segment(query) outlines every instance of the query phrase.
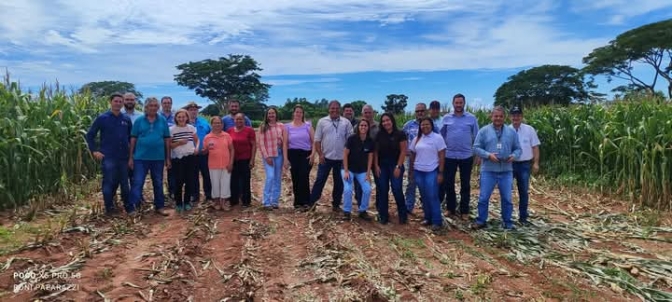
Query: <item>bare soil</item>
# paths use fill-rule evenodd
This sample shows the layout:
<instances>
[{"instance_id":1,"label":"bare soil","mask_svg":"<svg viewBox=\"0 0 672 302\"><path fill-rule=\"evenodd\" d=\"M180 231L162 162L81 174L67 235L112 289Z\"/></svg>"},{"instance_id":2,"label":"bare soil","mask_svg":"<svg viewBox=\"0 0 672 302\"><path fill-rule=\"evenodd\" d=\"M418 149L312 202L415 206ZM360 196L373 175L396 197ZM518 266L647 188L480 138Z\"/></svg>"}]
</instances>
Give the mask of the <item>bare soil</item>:
<instances>
[{"instance_id":1,"label":"bare soil","mask_svg":"<svg viewBox=\"0 0 672 302\"><path fill-rule=\"evenodd\" d=\"M597 273L586 273L586 264L615 276L622 272L652 289L672 293L670 275L662 276L645 260L656 260L660 268L671 262L670 213L644 214L634 212L624 203L594 194L578 193L562 188L549 188L534 180L530 206L534 225L509 232L498 230L498 193L493 194L490 219L494 221L488 230L471 231L466 220L447 218L445 232L435 234L420 225L421 208L406 226L397 224L395 204L390 200L391 224L384 225L355 218L347 222L331 210L331 180L326 186L320 204L314 212L294 212L289 173L285 173L279 210L265 211L260 207L264 177L259 160L253 172L253 208L234 207L231 211L214 211L204 201L187 214L179 214L170 209L168 217L157 216L148 206L142 217L106 219L98 213L100 206L91 206L75 213L71 209L82 204L58 207L63 222L56 228L50 215L39 214L31 224L45 226L39 235L14 234L22 247L0 256L0 300L7 301L51 300L56 301L460 301L610 301L655 300L612 279L595 277ZM8 214L0 219L5 230L18 223ZM99 193L84 198L89 205L100 204L101 197ZM151 185L148 181L144 195L151 202ZM478 196L478 181L473 178L473 196ZM471 201L473 214L477 203L475 197ZM373 205L368 211L375 216Z\"/></svg>"}]
</instances>

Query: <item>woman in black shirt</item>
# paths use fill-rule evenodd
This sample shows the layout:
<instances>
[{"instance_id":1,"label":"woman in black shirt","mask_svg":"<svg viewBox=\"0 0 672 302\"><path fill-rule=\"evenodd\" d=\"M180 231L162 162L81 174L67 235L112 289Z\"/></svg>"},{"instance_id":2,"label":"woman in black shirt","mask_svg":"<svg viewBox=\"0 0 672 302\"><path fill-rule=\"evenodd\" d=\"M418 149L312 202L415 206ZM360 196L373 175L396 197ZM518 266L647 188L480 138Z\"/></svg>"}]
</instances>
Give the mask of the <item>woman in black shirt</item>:
<instances>
[{"instance_id":1,"label":"woman in black shirt","mask_svg":"<svg viewBox=\"0 0 672 302\"><path fill-rule=\"evenodd\" d=\"M369 136L369 130L370 126L367 120L360 120L356 128L356 132L348 138L344 151L342 175L344 186L344 203L343 207L345 219L350 219L350 215L352 208L353 186L355 178L362 190L362 197L358 207L359 213L359 217L365 220L371 220L367 213L368 205L371 193L371 186L369 182L371 178L371 170L373 159L373 154L375 145L373 141Z\"/></svg>"},{"instance_id":2,"label":"woman in black shirt","mask_svg":"<svg viewBox=\"0 0 672 302\"><path fill-rule=\"evenodd\" d=\"M377 178L376 186L377 192L376 201L376 205L379 215L379 219L382 224L387 224L389 221L388 206L389 201L388 196L390 185L397 206L399 222L401 224L407 224L407 210L402 189L405 156L407 152L400 152L407 149L407 139L406 134L398 129L393 115L389 113L385 113L381 116L380 125L382 126L375 139L374 168Z\"/></svg>"}]
</instances>

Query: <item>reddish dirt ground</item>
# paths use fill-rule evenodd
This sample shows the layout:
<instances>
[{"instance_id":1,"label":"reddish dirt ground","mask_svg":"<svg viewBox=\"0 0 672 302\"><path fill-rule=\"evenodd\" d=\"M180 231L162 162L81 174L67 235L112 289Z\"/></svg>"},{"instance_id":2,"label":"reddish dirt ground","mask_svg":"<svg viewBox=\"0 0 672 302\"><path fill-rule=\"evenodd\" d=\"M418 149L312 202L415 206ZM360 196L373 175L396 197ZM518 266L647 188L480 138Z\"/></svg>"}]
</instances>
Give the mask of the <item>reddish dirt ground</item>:
<instances>
[{"instance_id":1,"label":"reddish dirt ground","mask_svg":"<svg viewBox=\"0 0 672 302\"><path fill-rule=\"evenodd\" d=\"M329 181L316 211L306 213L293 211L291 187L287 171L283 184L280 209L268 212L260 208L264 177L259 160L253 174L253 207L245 210L235 206L231 211L215 211L202 203L188 214L180 215L171 209L168 217L157 216L149 209L136 221L127 218L105 219L80 210L75 223L67 223L65 229L75 224L83 228L70 232L55 232L53 236L39 240L20 238L32 247L0 256L0 300L5 301L27 301L33 299L64 301L395 301L476 301L633 301L637 296L609 282L597 284L576 268L561 265L568 257L588 263L602 256L623 266L630 262L617 262L614 254L670 262L670 249L669 214L660 214L646 221L655 220L655 226L637 226L628 208L605 197L543 188L539 182L533 182L531 206L535 226L522 228L510 233L468 230L466 222L449 220L447 231L437 235L420 225L420 211L405 226L397 223L394 202L390 202L391 223L387 225L360 220L354 214L352 221L342 221L340 213L332 213L330 204L331 186ZM530 248L519 248L516 244L530 236L542 241L538 246L541 254L531 258L524 255ZM41 273L45 278L29 289L17 275L30 276ZM555 225L547 232L569 235L579 233L580 237L551 237L543 232L534 232L547 224ZM492 196L490 219L498 219L498 193ZM655 285L658 290L671 292L669 280L662 280ZM620 220L604 224L606 214L612 214ZM89 203L99 203L100 193L86 198ZM1 224L8 229L15 223L5 216ZM151 201L151 184L147 182L145 196ZM478 196L478 182L474 179L472 196ZM35 224L51 221L38 214ZM643 282L648 281L642 273L632 273ZM582 238L580 249L574 245L576 238ZM629 229L608 228L618 224Z\"/></svg>"}]
</instances>

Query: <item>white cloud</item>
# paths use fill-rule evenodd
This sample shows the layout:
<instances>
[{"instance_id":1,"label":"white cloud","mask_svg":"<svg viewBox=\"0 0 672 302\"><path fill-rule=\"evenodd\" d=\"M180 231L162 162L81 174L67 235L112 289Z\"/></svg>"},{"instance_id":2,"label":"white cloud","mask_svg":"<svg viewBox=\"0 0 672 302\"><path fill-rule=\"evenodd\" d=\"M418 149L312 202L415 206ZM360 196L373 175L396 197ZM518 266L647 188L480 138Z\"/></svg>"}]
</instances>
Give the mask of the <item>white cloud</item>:
<instances>
[{"instance_id":1,"label":"white cloud","mask_svg":"<svg viewBox=\"0 0 672 302\"><path fill-rule=\"evenodd\" d=\"M337 78L307 78L305 79L266 79L265 82L272 85L277 86L281 86L296 85L310 83L328 83L337 82L341 80Z\"/></svg>"},{"instance_id":2,"label":"white cloud","mask_svg":"<svg viewBox=\"0 0 672 302\"><path fill-rule=\"evenodd\" d=\"M573 0L574 10L580 12L587 12L594 13L595 10L606 10L621 15L617 18L626 18L638 16L651 12L672 7L672 2L663 0L638 0L635 2L628 0L595 0L591 1L579 0Z\"/></svg>"},{"instance_id":3,"label":"white cloud","mask_svg":"<svg viewBox=\"0 0 672 302\"><path fill-rule=\"evenodd\" d=\"M331 84L319 80L332 79L330 74L371 71L423 71L469 69L496 69L517 68L548 63L578 65L583 56L595 47L606 43L612 36L589 38L560 31L556 26L560 22L571 22L556 14L558 3L553 1L515 0L402 0L383 2L364 2L357 0L289 0L264 2L236 0L224 1L206 0L196 4L186 1L170 1L144 0L113 2L101 2L78 0L4 0L0 5L0 66L6 66L25 83L41 83L58 77L63 82L79 84L99 80L121 79L139 84L172 83L177 64L236 53L249 54L262 64L263 76L284 75L326 75L312 80L298 79L276 79L276 85L295 85L308 82ZM613 15L632 16L632 12L620 13L624 1L576 2L575 9L605 9L616 4ZM644 0L635 10L640 12L662 7L661 1Z\"/></svg>"}]
</instances>

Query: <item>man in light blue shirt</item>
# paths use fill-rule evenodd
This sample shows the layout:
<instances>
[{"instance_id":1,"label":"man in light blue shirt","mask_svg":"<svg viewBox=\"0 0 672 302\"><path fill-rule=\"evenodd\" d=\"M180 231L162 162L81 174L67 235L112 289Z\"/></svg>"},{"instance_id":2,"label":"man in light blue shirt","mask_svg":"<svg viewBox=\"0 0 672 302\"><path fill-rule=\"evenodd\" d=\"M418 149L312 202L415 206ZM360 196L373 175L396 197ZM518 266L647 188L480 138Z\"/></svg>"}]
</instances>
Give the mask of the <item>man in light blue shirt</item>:
<instances>
[{"instance_id":1,"label":"man in light blue shirt","mask_svg":"<svg viewBox=\"0 0 672 302\"><path fill-rule=\"evenodd\" d=\"M222 118L223 127L223 131L227 131L235 126L234 118L236 114L240 112L240 104L239 100L235 99L230 99L232 100L228 100L228 113L230 113ZM245 114L244 120L245 126L252 126L251 120Z\"/></svg>"},{"instance_id":2,"label":"man in light blue shirt","mask_svg":"<svg viewBox=\"0 0 672 302\"><path fill-rule=\"evenodd\" d=\"M427 112L427 107L425 103L418 103L415 107L415 120L410 120L403 126L402 131L406 134L408 143L406 161L407 171L410 166L410 148L411 144L418 134L420 126L420 120L426 116ZM405 193L406 206L409 214L412 214L416 201L416 186L415 181L411 178L407 178L408 182ZM434 132L438 133L439 127L434 123Z\"/></svg>"},{"instance_id":3,"label":"man in light blue shirt","mask_svg":"<svg viewBox=\"0 0 672 302\"><path fill-rule=\"evenodd\" d=\"M488 216L489 198L497 185L501 198L501 209L503 225L504 229L513 229L512 214L513 209L512 198L513 168L513 162L519 158L522 151L517 134L513 128L504 125L505 113L504 107L496 106L491 113L491 119L492 123L480 129L476 137L473 148L476 155L482 159L479 200L478 203L478 216L471 228L478 229L485 228Z\"/></svg>"},{"instance_id":4,"label":"man in light blue shirt","mask_svg":"<svg viewBox=\"0 0 672 302\"><path fill-rule=\"evenodd\" d=\"M130 118L132 123L134 123L136 119L143 115L142 112L139 112L135 110L136 104L137 102L135 94L128 92L130 93L125 93L123 97L124 101L124 109L122 113Z\"/></svg>"},{"instance_id":5,"label":"man in light blue shirt","mask_svg":"<svg viewBox=\"0 0 672 302\"><path fill-rule=\"evenodd\" d=\"M202 154L201 151L203 148L203 143L205 136L211 132L211 127L208 121L199 115L199 111L202 107L194 102L192 101L182 108L188 111L189 115L189 119L188 123L196 128L199 141L199 146L196 146L198 151L198 156L197 168L194 175L195 187L196 189L192 198L192 203L198 202L200 199L200 181L198 176L200 172L203 179L203 190L207 201L212 200L211 189L211 182L208 165L208 154Z\"/></svg>"},{"instance_id":6,"label":"man in light blue shirt","mask_svg":"<svg viewBox=\"0 0 672 302\"><path fill-rule=\"evenodd\" d=\"M466 104L464 95L460 94L456 94L452 100L453 111L444 116L441 125L441 134L444 139L447 146L445 154L444 181L439 190L439 197L442 202L445 195L446 207L450 215L457 215L457 204L455 188L455 177L458 167L460 174L460 203L459 212L463 220L468 219L470 211L469 205L470 201L470 184L472 167L474 163L478 163L478 156L474 159L472 147L476 136L479 130L478 120L475 116L465 110Z\"/></svg>"},{"instance_id":7,"label":"man in light blue shirt","mask_svg":"<svg viewBox=\"0 0 672 302\"><path fill-rule=\"evenodd\" d=\"M176 112L172 110L172 105L173 101L171 96L164 96L161 100L161 115L165 118L167 122L169 127L175 126L174 116ZM175 176L173 172L174 172L172 168L167 168L167 176L168 194L171 199L175 199L174 198Z\"/></svg>"},{"instance_id":8,"label":"man in light blue shirt","mask_svg":"<svg viewBox=\"0 0 672 302\"><path fill-rule=\"evenodd\" d=\"M130 118L132 125L140 117L144 114L135 110L136 105L137 101L135 94L130 92L123 94L124 108L121 112L126 116ZM132 187L134 182L133 179L134 173L133 168L129 168L128 173L129 187ZM144 198L141 193L141 202L144 202Z\"/></svg>"}]
</instances>

